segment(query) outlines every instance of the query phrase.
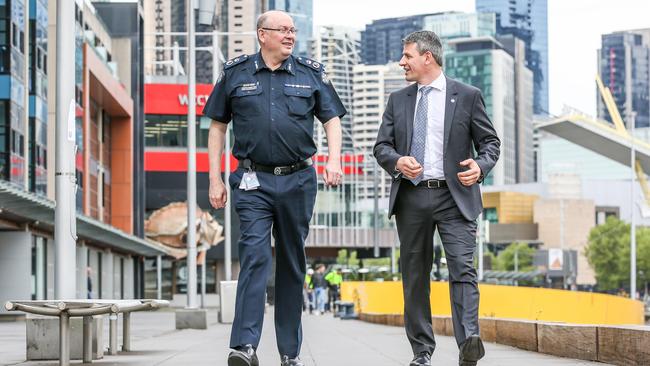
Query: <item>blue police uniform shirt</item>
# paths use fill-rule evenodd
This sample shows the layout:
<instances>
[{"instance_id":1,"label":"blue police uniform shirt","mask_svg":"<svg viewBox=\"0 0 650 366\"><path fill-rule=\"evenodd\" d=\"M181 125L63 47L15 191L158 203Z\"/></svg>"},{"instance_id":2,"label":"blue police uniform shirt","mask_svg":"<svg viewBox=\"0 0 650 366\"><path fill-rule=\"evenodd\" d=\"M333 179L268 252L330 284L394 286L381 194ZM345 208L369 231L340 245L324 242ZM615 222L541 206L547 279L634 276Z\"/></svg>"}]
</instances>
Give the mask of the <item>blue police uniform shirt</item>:
<instances>
[{"instance_id":1,"label":"blue police uniform shirt","mask_svg":"<svg viewBox=\"0 0 650 366\"><path fill-rule=\"evenodd\" d=\"M224 64L224 68L203 110L204 115L214 120L225 123L233 122L234 141L233 154L237 159L249 159L255 163L274 166L289 165L306 159L313 156L318 150L313 139L314 116L324 123L335 117L344 117L346 111L333 87L325 75L322 64L306 58L290 55L276 71L271 71L265 64L260 52L253 55L244 55L230 60Z\"/></svg>"}]
</instances>

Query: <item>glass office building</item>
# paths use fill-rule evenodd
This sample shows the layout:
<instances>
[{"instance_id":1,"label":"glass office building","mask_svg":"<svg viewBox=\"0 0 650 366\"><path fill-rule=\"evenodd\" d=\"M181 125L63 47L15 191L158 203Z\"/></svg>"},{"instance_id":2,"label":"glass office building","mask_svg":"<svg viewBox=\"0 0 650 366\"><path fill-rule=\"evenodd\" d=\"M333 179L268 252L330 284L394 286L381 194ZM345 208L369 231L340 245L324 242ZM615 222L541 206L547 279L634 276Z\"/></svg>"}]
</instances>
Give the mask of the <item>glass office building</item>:
<instances>
[{"instance_id":1,"label":"glass office building","mask_svg":"<svg viewBox=\"0 0 650 366\"><path fill-rule=\"evenodd\" d=\"M533 71L534 85L534 95L533 106L535 114L547 114L549 104L548 100L549 90L548 57L548 7L547 0L476 0L476 11L482 13L496 13L497 21L497 35L513 35L523 40L526 44L526 56L527 66Z\"/></svg>"},{"instance_id":2,"label":"glass office building","mask_svg":"<svg viewBox=\"0 0 650 366\"><path fill-rule=\"evenodd\" d=\"M294 21L295 26L298 30L296 43L294 53L294 55L306 57L311 57L311 50L310 41L313 37L313 0L268 0L268 10L281 10L290 14Z\"/></svg>"}]
</instances>

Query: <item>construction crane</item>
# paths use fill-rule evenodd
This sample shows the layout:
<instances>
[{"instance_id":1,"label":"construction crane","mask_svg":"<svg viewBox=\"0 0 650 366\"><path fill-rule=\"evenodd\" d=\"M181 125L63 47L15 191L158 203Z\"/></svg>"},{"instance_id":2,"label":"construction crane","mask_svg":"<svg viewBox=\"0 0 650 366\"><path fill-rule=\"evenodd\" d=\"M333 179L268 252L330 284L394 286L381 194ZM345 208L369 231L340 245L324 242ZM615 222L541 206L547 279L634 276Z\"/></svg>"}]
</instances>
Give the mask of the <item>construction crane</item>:
<instances>
[{"instance_id":1,"label":"construction crane","mask_svg":"<svg viewBox=\"0 0 650 366\"><path fill-rule=\"evenodd\" d=\"M621 116L609 88L605 87L599 75L596 75L596 81L602 98L605 104L611 118L614 124L614 128L621 134L629 138L632 143L634 143L634 137L629 133L624 124ZM642 214L645 218L650 216L650 189L646 175L638 159L635 159L635 173L642 190L645 200L645 204L641 208Z\"/></svg>"}]
</instances>

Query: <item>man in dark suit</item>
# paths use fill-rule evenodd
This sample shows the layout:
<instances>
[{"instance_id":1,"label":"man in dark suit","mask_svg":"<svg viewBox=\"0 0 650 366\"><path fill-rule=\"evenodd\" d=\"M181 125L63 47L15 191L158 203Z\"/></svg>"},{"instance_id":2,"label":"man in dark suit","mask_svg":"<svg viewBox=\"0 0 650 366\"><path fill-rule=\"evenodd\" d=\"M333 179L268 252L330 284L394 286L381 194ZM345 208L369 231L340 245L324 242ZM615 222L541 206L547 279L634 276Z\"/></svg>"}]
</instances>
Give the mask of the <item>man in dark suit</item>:
<instances>
[{"instance_id":1,"label":"man in dark suit","mask_svg":"<svg viewBox=\"0 0 650 366\"><path fill-rule=\"evenodd\" d=\"M404 48L400 64L405 71L406 79L415 83L390 95L374 149L374 154L379 164L394 177L391 188L389 215L395 214L401 248L401 263L405 308L405 329L414 353L411 366L430 365L430 359L435 347L430 306L430 274L432 267L434 229L438 230L444 246L449 272L452 315L455 337L460 350L459 361L461 366L475 365L484 355L484 348L479 336L478 315L479 295L476 270L473 265L473 255L475 250L476 220L482 209L481 193L478 185L498 161L500 141L486 111L480 90L447 77L442 72L443 59L441 41L435 33L428 31L419 31L410 34L403 40Z\"/></svg>"}]
</instances>

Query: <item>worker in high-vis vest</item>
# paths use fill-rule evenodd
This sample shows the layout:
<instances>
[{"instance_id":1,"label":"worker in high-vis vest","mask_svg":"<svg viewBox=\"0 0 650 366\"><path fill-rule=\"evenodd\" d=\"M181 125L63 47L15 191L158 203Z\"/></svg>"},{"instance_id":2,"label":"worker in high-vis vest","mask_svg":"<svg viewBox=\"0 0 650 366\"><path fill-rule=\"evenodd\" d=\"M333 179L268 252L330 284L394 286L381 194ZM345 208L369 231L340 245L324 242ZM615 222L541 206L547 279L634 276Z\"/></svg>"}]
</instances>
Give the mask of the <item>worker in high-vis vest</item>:
<instances>
[{"instance_id":1,"label":"worker in high-vis vest","mask_svg":"<svg viewBox=\"0 0 650 366\"><path fill-rule=\"evenodd\" d=\"M343 280L342 273L340 268L333 270L324 277L328 284L329 293L329 297L328 301L329 307L334 313L338 311L337 301L340 300L340 287Z\"/></svg>"}]
</instances>

